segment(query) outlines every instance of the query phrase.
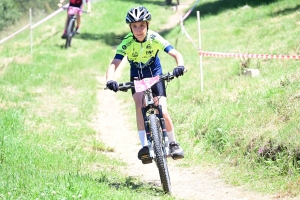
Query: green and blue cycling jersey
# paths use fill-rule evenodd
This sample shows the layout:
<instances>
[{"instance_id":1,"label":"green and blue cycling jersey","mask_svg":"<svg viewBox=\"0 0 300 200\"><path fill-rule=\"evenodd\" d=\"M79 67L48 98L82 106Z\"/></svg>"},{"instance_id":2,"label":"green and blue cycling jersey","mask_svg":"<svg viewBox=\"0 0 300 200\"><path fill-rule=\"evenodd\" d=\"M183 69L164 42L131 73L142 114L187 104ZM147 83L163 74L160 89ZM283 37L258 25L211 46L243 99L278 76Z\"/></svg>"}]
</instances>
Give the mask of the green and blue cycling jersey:
<instances>
[{"instance_id":1,"label":"green and blue cycling jersey","mask_svg":"<svg viewBox=\"0 0 300 200\"><path fill-rule=\"evenodd\" d=\"M116 52L115 59L123 59L126 54L127 58L130 64L130 76L133 77L145 78L157 76L162 74L162 68L158 54L159 50L163 50L167 53L174 48L169 44L170 43L157 33L149 29L147 35L143 42L140 42L135 39L132 33L127 34L124 38L121 43L117 48Z\"/></svg>"}]
</instances>

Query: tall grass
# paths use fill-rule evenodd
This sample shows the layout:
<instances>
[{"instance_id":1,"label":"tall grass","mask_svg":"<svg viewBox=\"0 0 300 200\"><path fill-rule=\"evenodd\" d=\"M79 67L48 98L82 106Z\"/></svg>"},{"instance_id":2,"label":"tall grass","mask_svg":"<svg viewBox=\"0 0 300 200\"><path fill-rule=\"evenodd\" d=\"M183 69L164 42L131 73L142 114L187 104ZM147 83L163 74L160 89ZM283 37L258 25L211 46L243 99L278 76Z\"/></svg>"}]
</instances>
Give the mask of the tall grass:
<instances>
[{"instance_id":1,"label":"tall grass","mask_svg":"<svg viewBox=\"0 0 300 200\"><path fill-rule=\"evenodd\" d=\"M178 80L179 86L170 85L172 98L169 99L176 126L181 135L182 144L189 150L187 156L193 163L201 163L213 160L215 164L221 166L224 171L224 175L232 184L241 185L248 185L260 191L269 192L283 191L293 195L300 194L296 188L299 178L300 161L299 146L299 115L298 111L299 107L298 97L299 89L299 65L298 60L250 59L248 68L258 68L261 72L261 77L255 78L240 76L242 60L230 58L203 58L204 80L204 92L200 93L200 87L198 57L191 53L190 46L186 45L187 40L180 38L182 42L178 42L178 48L183 52L189 71L182 79ZM297 29L299 20L299 6L296 2L287 0L265 3L261 2L262 6L251 3L225 9L221 9L217 7L223 1L207 1L200 4L196 9L202 12L201 25L202 49L206 51L244 53L298 55L297 49L299 42ZM184 23L192 38L197 41L196 23L194 18L190 18ZM176 37L177 32L174 30L168 38ZM219 10L218 14L212 14L214 10ZM192 149L188 147L192 144Z\"/></svg>"},{"instance_id":2,"label":"tall grass","mask_svg":"<svg viewBox=\"0 0 300 200\"><path fill-rule=\"evenodd\" d=\"M60 37L62 33L66 14L62 13L33 30L33 56L30 55L30 44L29 31L25 31L7 42L0 48L1 54L0 111L0 197L7 199L112 199L134 199L155 198L174 199L164 195L161 188L146 184L137 179L129 177L120 173L120 169L125 163L112 159L101 151L111 151L112 149L96 139L96 130L92 127L93 119L97 112L97 103L96 96L97 88L101 87L97 81L96 76L103 76L114 53L114 46L118 43L117 36L123 36L127 30L125 22L125 14L133 5L127 1L121 1L117 4L110 1L93 2L93 13L89 15L83 15L82 24L82 33L74 38L72 48L63 50L64 41ZM154 5L149 1L148 6L157 14L156 8L163 9L160 5ZM112 8L120 13L105 12ZM165 12L171 14L170 9ZM167 22L163 18L161 22Z\"/></svg>"}]
</instances>

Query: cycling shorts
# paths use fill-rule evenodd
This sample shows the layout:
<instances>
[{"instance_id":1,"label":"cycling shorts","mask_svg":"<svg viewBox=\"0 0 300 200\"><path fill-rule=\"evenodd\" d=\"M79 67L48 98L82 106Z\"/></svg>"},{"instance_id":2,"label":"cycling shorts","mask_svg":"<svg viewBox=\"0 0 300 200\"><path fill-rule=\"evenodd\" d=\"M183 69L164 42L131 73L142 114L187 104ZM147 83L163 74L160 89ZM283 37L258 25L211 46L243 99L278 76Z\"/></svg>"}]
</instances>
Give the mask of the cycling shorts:
<instances>
[{"instance_id":1,"label":"cycling shorts","mask_svg":"<svg viewBox=\"0 0 300 200\"><path fill-rule=\"evenodd\" d=\"M160 81L158 82L151 87L154 98L156 96L162 96L166 97L166 94L165 81ZM131 88L132 95L136 92L135 89L136 88ZM130 81L132 82L132 81L136 80L135 77L130 77Z\"/></svg>"}]
</instances>

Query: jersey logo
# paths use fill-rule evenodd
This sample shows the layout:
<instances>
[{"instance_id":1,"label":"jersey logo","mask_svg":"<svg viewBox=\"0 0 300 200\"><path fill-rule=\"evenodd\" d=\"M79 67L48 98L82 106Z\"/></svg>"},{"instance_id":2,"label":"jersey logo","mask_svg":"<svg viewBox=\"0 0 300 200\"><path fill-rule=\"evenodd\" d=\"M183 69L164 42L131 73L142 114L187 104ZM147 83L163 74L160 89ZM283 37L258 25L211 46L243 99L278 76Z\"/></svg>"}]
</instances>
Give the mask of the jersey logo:
<instances>
[{"instance_id":1,"label":"jersey logo","mask_svg":"<svg viewBox=\"0 0 300 200\"><path fill-rule=\"evenodd\" d=\"M146 55L151 55L153 52L153 50L149 51L146 51Z\"/></svg>"},{"instance_id":2,"label":"jersey logo","mask_svg":"<svg viewBox=\"0 0 300 200\"><path fill-rule=\"evenodd\" d=\"M132 57L138 57L138 53L137 52L133 52L132 55Z\"/></svg>"}]
</instances>

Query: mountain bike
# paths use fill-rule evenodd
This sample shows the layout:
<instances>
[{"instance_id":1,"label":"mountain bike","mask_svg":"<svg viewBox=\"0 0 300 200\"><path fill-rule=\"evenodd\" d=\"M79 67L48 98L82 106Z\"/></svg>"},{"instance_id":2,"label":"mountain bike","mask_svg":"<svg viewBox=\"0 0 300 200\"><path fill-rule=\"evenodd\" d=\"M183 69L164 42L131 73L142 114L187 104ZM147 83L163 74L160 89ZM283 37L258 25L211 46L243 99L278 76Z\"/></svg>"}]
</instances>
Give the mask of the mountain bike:
<instances>
[{"instance_id":1,"label":"mountain bike","mask_svg":"<svg viewBox=\"0 0 300 200\"><path fill-rule=\"evenodd\" d=\"M76 34L75 25L77 17L78 12L83 11L81 12L86 13L88 12L77 7L67 6L69 7L63 7L64 10L67 10L68 14L67 24L66 35L66 40L65 47L66 49L71 46L71 41L75 34Z\"/></svg>"},{"instance_id":2,"label":"mountain bike","mask_svg":"<svg viewBox=\"0 0 300 200\"><path fill-rule=\"evenodd\" d=\"M160 81L165 81L170 82L174 77L172 73L168 73L166 74L150 78L146 78L141 80L134 80L134 82L129 82L119 83L119 90L125 92L132 88L135 88L136 92L144 92L143 99L144 99L143 103L142 112L144 120L144 124L147 137L149 152L149 159L145 160L142 160L143 164L152 163L152 160L154 160L157 166L159 173L162 186L165 193L171 193L171 184L168 167L167 161L167 157L170 156L169 147L168 136L166 131L165 122L162 112L162 106L155 102L152 94L151 86Z\"/></svg>"}]
</instances>

